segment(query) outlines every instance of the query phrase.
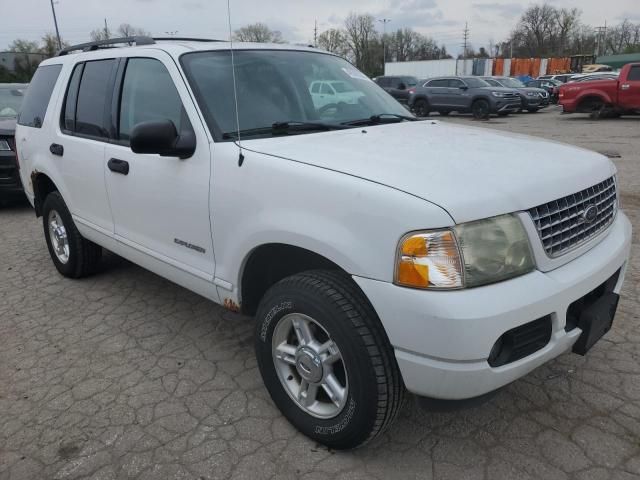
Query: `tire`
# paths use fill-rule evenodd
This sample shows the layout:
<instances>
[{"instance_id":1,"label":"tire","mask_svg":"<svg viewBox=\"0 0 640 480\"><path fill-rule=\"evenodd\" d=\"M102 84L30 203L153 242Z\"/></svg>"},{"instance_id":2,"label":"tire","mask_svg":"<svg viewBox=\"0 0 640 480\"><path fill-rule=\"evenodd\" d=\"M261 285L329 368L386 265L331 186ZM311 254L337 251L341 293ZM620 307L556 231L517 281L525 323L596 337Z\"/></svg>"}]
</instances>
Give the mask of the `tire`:
<instances>
[{"instance_id":1,"label":"tire","mask_svg":"<svg viewBox=\"0 0 640 480\"><path fill-rule=\"evenodd\" d=\"M417 116L420 117L425 117L429 116L430 112L429 102L425 99L419 98L421 99L417 99L414 103L414 110Z\"/></svg>"},{"instance_id":2,"label":"tire","mask_svg":"<svg viewBox=\"0 0 640 480\"><path fill-rule=\"evenodd\" d=\"M472 114L474 118L480 120L488 119L490 115L490 106L488 101L484 99L479 99L474 101L471 108Z\"/></svg>"},{"instance_id":3,"label":"tire","mask_svg":"<svg viewBox=\"0 0 640 480\"><path fill-rule=\"evenodd\" d=\"M299 430L313 440L334 449L351 449L367 443L382 433L393 423L402 405L405 391L392 347L375 312L364 295L349 277L338 272L320 270L306 272L286 278L270 288L258 307L255 346L258 365L265 384L274 402L288 420ZM301 405L300 392L306 375L312 395L314 386L318 392L315 401L306 406ZM325 365L324 353L308 352L307 345L327 345L333 342L326 359L340 357L330 366ZM329 381L331 374L344 390L332 388L337 403L333 403L322 382L332 385ZM304 343L304 338L315 338L317 341ZM304 331L312 333L303 336Z\"/></svg>"},{"instance_id":4,"label":"tire","mask_svg":"<svg viewBox=\"0 0 640 480\"><path fill-rule=\"evenodd\" d=\"M81 278L94 272L99 264L102 252L101 247L86 239L81 236L62 197L59 192L55 191L46 196L43 206L43 225L46 242L51 257L56 268L63 276L71 278ZM58 228L54 229L53 221Z\"/></svg>"}]
</instances>

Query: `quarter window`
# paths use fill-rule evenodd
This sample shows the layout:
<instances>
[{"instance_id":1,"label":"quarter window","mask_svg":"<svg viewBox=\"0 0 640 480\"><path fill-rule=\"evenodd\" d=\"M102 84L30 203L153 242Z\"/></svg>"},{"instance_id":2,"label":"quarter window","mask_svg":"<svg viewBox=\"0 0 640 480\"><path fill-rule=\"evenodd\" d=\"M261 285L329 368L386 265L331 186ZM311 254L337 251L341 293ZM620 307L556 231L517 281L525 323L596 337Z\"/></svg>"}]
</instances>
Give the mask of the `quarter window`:
<instances>
[{"instance_id":1,"label":"quarter window","mask_svg":"<svg viewBox=\"0 0 640 480\"><path fill-rule=\"evenodd\" d=\"M65 105L63 110L62 127L63 129L71 132L75 132L76 109L78 90L84 64L77 64L74 69L70 80L65 100Z\"/></svg>"},{"instance_id":2,"label":"quarter window","mask_svg":"<svg viewBox=\"0 0 640 480\"><path fill-rule=\"evenodd\" d=\"M109 138L108 117L106 109L110 95L112 69L115 64L115 59L91 61L85 63L83 72L81 77L77 100L75 124L75 133L83 135L102 138Z\"/></svg>"},{"instance_id":3,"label":"quarter window","mask_svg":"<svg viewBox=\"0 0 640 480\"><path fill-rule=\"evenodd\" d=\"M43 124L50 99L56 82L62 67L61 65L48 65L46 66L40 66L35 73L27 90L24 100L22 104L18 122L21 125L30 127L41 128Z\"/></svg>"},{"instance_id":4,"label":"quarter window","mask_svg":"<svg viewBox=\"0 0 640 480\"><path fill-rule=\"evenodd\" d=\"M157 120L171 120L179 133L185 128L192 129L185 113L178 93L171 77L165 66L159 60L147 58L132 58L128 61L123 81L119 117L119 140L128 141L132 130L138 123Z\"/></svg>"}]
</instances>

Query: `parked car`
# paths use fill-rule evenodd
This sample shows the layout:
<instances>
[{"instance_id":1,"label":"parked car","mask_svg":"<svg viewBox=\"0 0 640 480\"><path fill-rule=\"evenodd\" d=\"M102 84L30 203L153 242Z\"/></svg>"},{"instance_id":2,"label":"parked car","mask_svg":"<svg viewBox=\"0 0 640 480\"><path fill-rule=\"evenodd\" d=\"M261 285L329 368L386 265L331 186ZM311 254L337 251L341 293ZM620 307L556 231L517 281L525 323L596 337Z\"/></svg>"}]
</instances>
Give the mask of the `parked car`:
<instances>
[{"instance_id":1,"label":"parked car","mask_svg":"<svg viewBox=\"0 0 640 480\"><path fill-rule=\"evenodd\" d=\"M503 116L519 110L521 105L519 93L514 89L499 87L493 87L483 80L477 77L440 77L427 80L420 86L416 87L409 97L409 106L419 116L423 117L434 111L446 116L453 111L461 113L471 112L475 118L481 119L488 118L491 113Z\"/></svg>"},{"instance_id":2,"label":"parked car","mask_svg":"<svg viewBox=\"0 0 640 480\"><path fill-rule=\"evenodd\" d=\"M418 81L417 77L407 76L380 76L373 79L373 80L388 93L401 103L403 104L407 104L411 90L417 85Z\"/></svg>"},{"instance_id":3,"label":"parked car","mask_svg":"<svg viewBox=\"0 0 640 480\"><path fill-rule=\"evenodd\" d=\"M344 81L315 81L310 84L309 89L315 108L323 111L329 108L336 108L341 103L352 104L356 104L359 98L363 96L362 92L357 91Z\"/></svg>"},{"instance_id":4,"label":"parked car","mask_svg":"<svg viewBox=\"0 0 640 480\"><path fill-rule=\"evenodd\" d=\"M545 90L549 93L551 103L556 104L558 101L559 86L564 84L558 80L546 79L541 80L539 79L528 81L525 85L529 87L541 88Z\"/></svg>"},{"instance_id":5,"label":"parked car","mask_svg":"<svg viewBox=\"0 0 640 480\"><path fill-rule=\"evenodd\" d=\"M536 78L539 80L557 80L563 83L566 83L571 77L577 75L574 73L563 73L565 74L561 74L543 75Z\"/></svg>"},{"instance_id":6,"label":"parked car","mask_svg":"<svg viewBox=\"0 0 640 480\"><path fill-rule=\"evenodd\" d=\"M550 102L550 97L547 91L543 89L524 86L526 85L519 80L514 78L493 76L495 77L480 77L494 87L504 87L514 89L519 93L521 101L521 109L534 113L548 106Z\"/></svg>"},{"instance_id":7,"label":"parked car","mask_svg":"<svg viewBox=\"0 0 640 480\"><path fill-rule=\"evenodd\" d=\"M613 70L611 66L599 64L590 64L588 65L584 65L582 69L582 73L586 74L598 72L610 72Z\"/></svg>"},{"instance_id":8,"label":"parked car","mask_svg":"<svg viewBox=\"0 0 640 480\"><path fill-rule=\"evenodd\" d=\"M559 101L563 108L563 113L590 113L592 118L599 118L605 116L618 116L622 114L640 113L640 63L628 64L623 67L618 77L610 79L567 83L560 88Z\"/></svg>"},{"instance_id":9,"label":"parked car","mask_svg":"<svg viewBox=\"0 0 640 480\"><path fill-rule=\"evenodd\" d=\"M581 74L571 77L567 83L587 81L598 80L604 80L617 79L620 73L616 72L605 72L603 73L597 73Z\"/></svg>"},{"instance_id":10,"label":"parked car","mask_svg":"<svg viewBox=\"0 0 640 480\"><path fill-rule=\"evenodd\" d=\"M15 151L15 137L16 119L21 107L22 101L27 84L0 84L0 200L2 202L19 198L24 198L24 194L18 170L19 168Z\"/></svg>"},{"instance_id":11,"label":"parked car","mask_svg":"<svg viewBox=\"0 0 640 480\"><path fill-rule=\"evenodd\" d=\"M254 315L257 364L273 401L289 421L310 438L334 448L352 448L374 439L395 421L406 389L418 395L444 400L472 399L503 387L570 349L583 355L610 329L628 262L632 225L619 207L615 166L606 156L559 143L433 121L419 121L347 61L324 51L290 45L248 44L219 42L160 42L147 37L131 37L131 47L101 49L111 40L64 48L61 55L41 62L26 94L16 133L25 192L43 223L44 237L54 265L63 277L80 278L97 269L103 247L231 310ZM360 102L321 112L312 105L310 83L341 80L363 95ZM466 95L487 101L520 103L517 93L464 78Z\"/></svg>"}]
</instances>

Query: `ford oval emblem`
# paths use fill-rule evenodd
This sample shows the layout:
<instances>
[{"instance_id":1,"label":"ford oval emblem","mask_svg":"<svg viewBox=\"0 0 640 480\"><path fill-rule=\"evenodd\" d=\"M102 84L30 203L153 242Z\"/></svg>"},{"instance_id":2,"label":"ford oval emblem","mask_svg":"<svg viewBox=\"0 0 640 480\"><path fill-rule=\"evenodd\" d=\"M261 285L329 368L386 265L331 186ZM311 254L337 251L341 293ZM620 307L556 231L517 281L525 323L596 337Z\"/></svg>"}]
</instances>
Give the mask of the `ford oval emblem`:
<instances>
[{"instance_id":1,"label":"ford oval emblem","mask_svg":"<svg viewBox=\"0 0 640 480\"><path fill-rule=\"evenodd\" d=\"M598 211L598 207L595 205L589 205L584 211L582 215L582 216L584 223L591 223L596 220L597 217L599 212Z\"/></svg>"}]
</instances>

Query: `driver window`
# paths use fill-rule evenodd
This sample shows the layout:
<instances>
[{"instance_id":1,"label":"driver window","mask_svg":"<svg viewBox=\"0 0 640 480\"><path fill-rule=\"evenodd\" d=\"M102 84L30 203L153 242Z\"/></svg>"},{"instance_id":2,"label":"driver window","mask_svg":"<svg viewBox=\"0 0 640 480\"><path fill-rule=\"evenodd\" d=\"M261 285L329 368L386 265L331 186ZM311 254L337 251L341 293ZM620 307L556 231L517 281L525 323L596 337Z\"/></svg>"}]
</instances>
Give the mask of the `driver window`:
<instances>
[{"instance_id":1,"label":"driver window","mask_svg":"<svg viewBox=\"0 0 640 480\"><path fill-rule=\"evenodd\" d=\"M119 139L127 141L133 128L139 123L147 121L162 120L171 120L175 125L178 132L182 131L183 126L191 128L183 108L181 100L171 77L165 66L159 60L148 58L132 58L128 60L122 86L119 120Z\"/></svg>"},{"instance_id":2,"label":"driver window","mask_svg":"<svg viewBox=\"0 0 640 480\"><path fill-rule=\"evenodd\" d=\"M311 93L315 94L319 93L320 88L320 84L316 82L317 83L313 83L311 89Z\"/></svg>"},{"instance_id":3,"label":"driver window","mask_svg":"<svg viewBox=\"0 0 640 480\"><path fill-rule=\"evenodd\" d=\"M464 87L465 85L461 80L455 79L450 79L448 82L448 86L451 88L457 88Z\"/></svg>"}]
</instances>

